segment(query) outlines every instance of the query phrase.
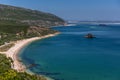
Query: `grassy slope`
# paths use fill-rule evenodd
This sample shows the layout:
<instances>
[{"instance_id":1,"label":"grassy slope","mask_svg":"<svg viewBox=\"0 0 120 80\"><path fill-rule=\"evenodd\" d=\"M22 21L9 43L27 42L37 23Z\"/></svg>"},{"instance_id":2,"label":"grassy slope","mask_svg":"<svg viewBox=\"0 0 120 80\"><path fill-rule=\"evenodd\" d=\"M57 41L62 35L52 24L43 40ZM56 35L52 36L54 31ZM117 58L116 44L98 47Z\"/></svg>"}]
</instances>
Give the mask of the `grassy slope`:
<instances>
[{"instance_id":1,"label":"grassy slope","mask_svg":"<svg viewBox=\"0 0 120 80\"><path fill-rule=\"evenodd\" d=\"M55 15L52 14L39 11L33 10L17 7L6 5L4 5L0 4L0 45L4 44L6 42L19 40L21 39L33 37L45 35L56 32L54 30L39 28L36 30L33 29L33 30L29 30L31 25L32 26L36 26L45 27L55 26L60 24L64 24L64 20L63 20ZM28 29L29 31L28 33Z\"/></svg>"},{"instance_id":2,"label":"grassy slope","mask_svg":"<svg viewBox=\"0 0 120 80\"><path fill-rule=\"evenodd\" d=\"M13 6L3 5L0 4L0 17L3 18L8 18L20 20L42 20L43 21L44 20L49 21L53 21L58 22L56 21L60 22L64 22L64 20L60 18L55 15L48 13L43 12L35 10L27 9Z\"/></svg>"},{"instance_id":3,"label":"grassy slope","mask_svg":"<svg viewBox=\"0 0 120 80\"><path fill-rule=\"evenodd\" d=\"M30 26L26 24L22 24L18 22L14 21L12 21L0 20L0 45L4 44L5 42L9 43L10 41L14 41L23 39L28 38L41 36L54 33L57 31L53 30L52 30L48 28L35 27L31 28Z\"/></svg>"},{"instance_id":4,"label":"grassy slope","mask_svg":"<svg viewBox=\"0 0 120 80\"><path fill-rule=\"evenodd\" d=\"M18 40L24 38L24 36L19 37L18 38L16 34L20 32L26 32L29 27L28 25L24 24L17 23L14 21L6 21L2 20L2 22L0 19L0 38L1 36L0 41L0 45L4 44L6 42Z\"/></svg>"}]
</instances>

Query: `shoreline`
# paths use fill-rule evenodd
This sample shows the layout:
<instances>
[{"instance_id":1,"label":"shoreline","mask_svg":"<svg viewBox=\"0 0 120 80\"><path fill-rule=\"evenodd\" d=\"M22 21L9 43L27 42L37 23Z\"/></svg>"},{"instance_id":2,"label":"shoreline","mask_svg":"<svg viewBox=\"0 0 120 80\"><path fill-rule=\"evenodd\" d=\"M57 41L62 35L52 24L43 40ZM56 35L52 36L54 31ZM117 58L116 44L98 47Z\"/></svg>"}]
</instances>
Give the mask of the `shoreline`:
<instances>
[{"instance_id":1,"label":"shoreline","mask_svg":"<svg viewBox=\"0 0 120 80\"><path fill-rule=\"evenodd\" d=\"M14 45L15 43L15 45L11 47L8 51L4 52L0 52L1 53L5 54L6 56L11 58L13 61L13 63L11 63L11 68L12 68L17 71L20 72L27 72L28 73L26 70L26 66L20 61L18 55L20 50L24 47L30 44L31 42L39 40L46 38L55 36L61 33L58 32L57 33L45 35L45 36L38 37L34 37L32 38L26 39L15 41Z\"/></svg>"}]
</instances>

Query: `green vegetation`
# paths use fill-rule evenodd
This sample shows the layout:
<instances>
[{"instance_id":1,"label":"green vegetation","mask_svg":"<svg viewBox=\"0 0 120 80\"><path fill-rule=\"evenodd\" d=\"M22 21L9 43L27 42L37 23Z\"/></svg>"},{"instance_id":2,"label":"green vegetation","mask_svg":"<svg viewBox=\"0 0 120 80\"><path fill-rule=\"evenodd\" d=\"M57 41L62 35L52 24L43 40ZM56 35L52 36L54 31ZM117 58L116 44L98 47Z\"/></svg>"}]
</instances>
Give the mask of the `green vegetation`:
<instances>
[{"instance_id":1,"label":"green vegetation","mask_svg":"<svg viewBox=\"0 0 120 80\"><path fill-rule=\"evenodd\" d=\"M25 32L29 27L27 24L23 24L16 21L10 21L4 20L0 20L0 32L9 33L14 33L12 34L17 33L23 31Z\"/></svg>"},{"instance_id":2,"label":"green vegetation","mask_svg":"<svg viewBox=\"0 0 120 80\"><path fill-rule=\"evenodd\" d=\"M38 27L38 25L42 27L47 27L59 25L63 25L64 24L64 20L55 15L48 13L43 12L35 10L27 9L13 6L5 5L0 4L0 20L4 20L17 21L21 23L26 23L30 25L37 25Z\"/></svg>"},{"instance_id":3,"label":"green vegetation","mask_svg":"<svg viewBox=\"0 0 120 80\"><path fill-rule=\"evenodd\" d=\"M48 27L53 26L62 25L64 24L64 20L63 20L55 15L48 13L43 12L35 10L33 10L17 7L6 5L4 5L0 4L0 45L2 45L6 43L9 43L10 41L14 41L23 39L28 38L41 36L57 32L48 28Z\"/></svg>"},{"instance_id":4,"label":"green vegetation","mask_svg":"<svg viewBox=\"0 0 120 80\"><path fill-rule=\"evenodd\" d=\"M0 80L46 80L44 77L36 75L32 75L25 73L21 73L16 71L12 69L11 68L11 59L6 57L5 55L1 54L0 55Z\"/></svg>"},{"instance_id":5,"label":"green vegetation","mask_svg":"<svg viewBox=\"0 0 120 80\"><path fill-rule=\"evenodd\" d=\"M0 45L7 43L11 42L9 41L14 41L22 39L25 37L25 32L26 34L28 27L29 29L29 26L25 24L21 24L14 21L7 21L3 20L2 22L0 19ZM21 34L22 35L17 35L17 34Z\"/></svg>"},{"instance_id":6,"label":"green vegetation","mask_svg":"<svg viewBox=\"0 0 120 80\"><path fill-rule=\"evenodd\" d=\"M50 30L52 29L42 27L32 26L30 28L30 26L26 24L22 24L18 22L14 21L9 21L5 20L1 21L0 19L0 45L2 45L6 43L9 43L11 41L15 41L27 38L36 37L45 35L54 33L57 31L54 30Z\"/></svg>"},{"instance_id":7,"label":"green vegetation","mask_svg":"<svg viewBox=\"0 0 120 80\"><path fill-rule=\"evenodd\" d=\"M61 21L63 20L54 15L49 13L41 12L36 10L32 10L23 8L16 7L4 5L0 5L4 7L4 9L0 9L0 12L4 12L0 14L2 15L1 16L5 18L6 17L14 20L15 19L24 20L28 19L27 20L31 19L32 20L46 20L57 21ZM9 15L10 14L12 15Z\"/></svg>"}]
</instances>

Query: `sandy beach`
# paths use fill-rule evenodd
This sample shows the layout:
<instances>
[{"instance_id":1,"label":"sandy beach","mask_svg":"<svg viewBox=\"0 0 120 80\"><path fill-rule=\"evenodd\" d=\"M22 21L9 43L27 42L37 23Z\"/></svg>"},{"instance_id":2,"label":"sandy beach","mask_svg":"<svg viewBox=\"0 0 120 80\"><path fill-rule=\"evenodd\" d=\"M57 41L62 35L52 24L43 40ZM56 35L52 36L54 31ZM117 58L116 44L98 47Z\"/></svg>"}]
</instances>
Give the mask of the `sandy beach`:
<instances>
[{"instance_id":1,"label":"sandy beach","mask_svg":"<svg viewBox=\"0 0 120 80\"><path fill-rule=\"evenodd\" d=\"M11 67L19 72L25 72L26 68L23 64L23 63L18 60L18 56L17 55L22 48L32 42L38 40L50 37L54 36L60 33L54 33L56 34L51 34L40 37L36 37L22 40L16 41L14 46L9 49L9 50L5 52L0 52L7 55L5 56L12 58L13 62L13 64L11 64Z\"/></svg>"}]
</instances>

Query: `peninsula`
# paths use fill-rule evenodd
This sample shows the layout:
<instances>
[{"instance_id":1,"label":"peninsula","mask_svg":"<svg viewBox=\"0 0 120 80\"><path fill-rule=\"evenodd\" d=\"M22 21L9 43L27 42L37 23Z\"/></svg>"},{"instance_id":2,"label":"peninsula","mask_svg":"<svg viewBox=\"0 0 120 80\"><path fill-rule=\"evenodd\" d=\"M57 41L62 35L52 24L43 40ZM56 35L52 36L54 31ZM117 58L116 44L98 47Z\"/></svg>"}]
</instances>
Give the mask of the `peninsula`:
<instances>
[{"instance_id":1,"label":"peninsula","mask_svg":"<svg viewBox=\"0 0 120 80\"><path fill-rule=\"evenodd\" d=\"M17 56L18 53L21 48L27 45L33 41L41 39L50 37L59 34L59 32L51 29L50 27L53 26L64 25L64 20L60 18L55 15L48 13L43 12L35 10L28 9L17 7L6 5L0 4L0 40L0 60L0 80L36 80L45 80L47 79L42 76L35 75L31 75L25 72L26 67L20 62Z\"/></svg>"}]
</instances>

